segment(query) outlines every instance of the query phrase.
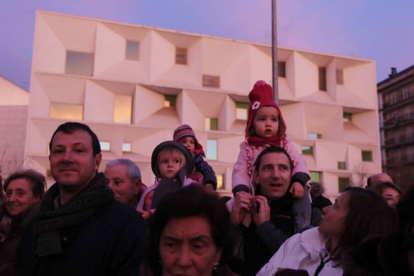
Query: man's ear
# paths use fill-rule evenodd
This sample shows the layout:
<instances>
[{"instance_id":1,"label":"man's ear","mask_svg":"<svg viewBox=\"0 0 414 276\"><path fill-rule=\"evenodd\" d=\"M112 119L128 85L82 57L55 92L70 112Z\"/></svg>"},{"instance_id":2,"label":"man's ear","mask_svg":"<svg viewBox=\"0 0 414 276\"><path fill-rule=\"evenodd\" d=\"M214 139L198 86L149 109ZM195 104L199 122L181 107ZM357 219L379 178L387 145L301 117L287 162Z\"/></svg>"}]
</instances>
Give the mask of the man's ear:
<instances>
[{"instance_id":1,"label":"man's ear","mask_svg":"<svg viewBox=\"0 0 414 276\"><path fill-rule=\"evenodd\" d=\"M136 180L134 184L134 192L137 196L138 195L142 182L141 178L140 178Z\"/></svg>"},{"instance_id":2,"label":"man's ear","mask_svg":"<svg viewBox=\"0 0 414 276\"><path fill-rule=\"evenodd\" d=\"M96 155L95 156L95 171L98 171L100 164L102 160L102 154L100 153Z\"/></svg>"}]
</instances>

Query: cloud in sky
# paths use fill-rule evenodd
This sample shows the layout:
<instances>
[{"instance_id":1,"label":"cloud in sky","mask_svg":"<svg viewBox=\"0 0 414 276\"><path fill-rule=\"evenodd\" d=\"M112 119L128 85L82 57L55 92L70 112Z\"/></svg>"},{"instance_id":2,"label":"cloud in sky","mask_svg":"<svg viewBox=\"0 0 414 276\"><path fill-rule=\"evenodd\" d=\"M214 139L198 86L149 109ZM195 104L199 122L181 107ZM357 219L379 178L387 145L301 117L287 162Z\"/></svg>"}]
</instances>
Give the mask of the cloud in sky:
<instances>
[{"instance_id":1,"label":"cloud in sky","mask_svg":"<svg viewBox=\"0 0 414 276\"><path fill-rule=\"evenodd\" d=\"M122 22L158 27L265 43L271 43L271 0L211 0L205 1L183 0L178 1L152 0L63 0L56 1L46 0L31 1L27 0L5 0L0 11L0 74L26 89L29 87L35 13L38 9ZM385 0L349 0L343 1L321 0L278 0L278 35L279 45L283 46L342 55L374 59L377 66L377 79L381 80L387 77L390 66L396 66L401 70L414 64L414 37L411 32L414 25L412 13L414 9L414 1L410 0L389 1Z\"/></svg>"}]
</instances>

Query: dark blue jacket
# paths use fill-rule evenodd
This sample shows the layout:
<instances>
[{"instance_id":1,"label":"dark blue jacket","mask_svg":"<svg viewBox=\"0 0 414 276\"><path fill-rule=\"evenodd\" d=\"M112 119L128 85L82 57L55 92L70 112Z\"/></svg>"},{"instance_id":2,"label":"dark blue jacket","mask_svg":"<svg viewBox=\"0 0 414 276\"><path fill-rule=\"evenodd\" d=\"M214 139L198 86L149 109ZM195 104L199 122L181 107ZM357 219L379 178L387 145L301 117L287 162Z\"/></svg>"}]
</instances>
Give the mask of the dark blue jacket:
<instances>
[{"instance_id":1,"label":"dark blue jacket","mask_svg":"<svg viewBox=\"0 0 414 276\"><path fill-rule=\"evenodd\" d=\"M115 200L103 206L90 217L78 225L60 230L63 249L63 253L42 257L36 257L36 243L33 237L33 221L28 227L21 240L20 251L18 259L18 267L21 275L57 275L61 276L68 275L138 275L143 256L144 245L147 238L147 229L145 221L134 209Z\"/></svg>"},{"instance_id":2,"label":"dark blue jacket","mask_svg":"<svg viewBox=\"0 0 414 276\"><path fill-rule=\"evenodd\" d=\"M203 184L212 184L216 190L217 186L217 181L215 173L211 166L204 160L203 156L204 153L199 154L194 156L195 170L203 175Z\"/></svg>"}]
</instances>

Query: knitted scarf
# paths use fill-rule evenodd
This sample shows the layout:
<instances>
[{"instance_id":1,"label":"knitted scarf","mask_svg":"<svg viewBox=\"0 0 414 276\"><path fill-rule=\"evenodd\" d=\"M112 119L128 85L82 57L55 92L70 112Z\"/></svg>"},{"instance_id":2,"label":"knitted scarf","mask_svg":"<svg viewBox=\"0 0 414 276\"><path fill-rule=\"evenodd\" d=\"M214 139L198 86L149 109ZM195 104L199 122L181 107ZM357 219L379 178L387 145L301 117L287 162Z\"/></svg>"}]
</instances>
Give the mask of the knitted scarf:
<instances>
[{"instance_id":1,"label":"knitted scarf","mask_svg":"<svg viewBox=\"0 0 414 276\"><path fill-rule=\"evenodd\" d=\"M55 199L59 196L59 187L56 182L47 192L41 204L39 212L34 222L34 236L37 241L37 253L40 257L49 255L62 253L62 247L60 233L62 229L78 225L93 215L102 206L114 200L114 196L112 191L108 186L102 173L99 173L71 200L56 210L54 204Z\"/></svg>"},{"instance_id":2,"label":"knitted scarf","mask_svg":"<svg viewBox=\"0 0 414 276\"><path fill-rule=\"evenodd\" d=\"M275 136L270 138L263 138L256 136L249 136L247 139L248 144L252 146L257 147L265 145L283 147L282 142L284 142L284 139L280 139L278 135Z\"/></svg>"}]
</instances>

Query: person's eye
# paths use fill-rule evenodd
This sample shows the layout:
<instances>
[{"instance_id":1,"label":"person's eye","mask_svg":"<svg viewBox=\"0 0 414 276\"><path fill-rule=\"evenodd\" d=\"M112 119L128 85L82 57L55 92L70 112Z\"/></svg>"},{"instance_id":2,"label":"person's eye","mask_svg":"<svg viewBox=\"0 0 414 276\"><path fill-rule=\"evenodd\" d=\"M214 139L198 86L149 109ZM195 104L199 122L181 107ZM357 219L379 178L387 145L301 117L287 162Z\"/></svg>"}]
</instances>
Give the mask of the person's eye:
<instances>
[{"instance_id":1,"label":"person's eye","mask_svg":"<svg viewBox=\"0 0 414 276\"><path fill-rule=\"evenodd\" d=\"M85 152L85 149L81 148L78 148L76 149L75 150L76 153L81 153Z\"/></svg>"},{"instance_id":2,"label":"person's eye","mask_svg":"<svg viewBox=\"0 0 414 276\"><path fill-rule=\"evenodd\" d=\"M166 242L165 245L168 249L173 250L175 250L177 248L177 244L174 242Z\"/></svg>"},{"instance_id":3,"label":"person's eye","mask_svg":"<svg viewBox=\"0 0 414 276\"><path fill-rule=\"evenodd\" d=\"M18 193L18 196L24 196L25 194L25 192L23 191L18 191L17 195Z\"/></svg>"},{"instance_id":4,"label":"person's eye","mask_svg":"<svg viewBox=\"0 0 414 276\"><path fill-rule=\"evenodd\" d=\"M279 120L277 119L279 118L275 117L271 119L273 120L271 121L277 122Z\"/></svg>"},{"instance_id":5,"label":"person's eye","mask_svg":"<svg viewBox=\"0 0 414 276\"><path fill-rule=\"evenodd\" d=\"M7 193L6 191L6 196L9 197L11 197L12 193L13 192L9 191Z\"/></svg>"},{"instance_id":6,"label":"person's eye","mask_svg":"<svg viewBox=\"0 0 414 276\"><path fill-rule=\"evenodd\" d=\"M173 162L176 164L180 163L181 162L177 159L176 158Z\"/></svg>"},{"instance_id":7,"label":"person's eye","mask_svg":"<svg viewBox=\"0 0 414 276\"><path fill-rule=\"evenodd\" d=\"M52 154L59 154L64 152L64 150L62 149L53 149L52 152Z\"/></svg>"},{"instance_id":8,"label":"person's eye","mask_svg":"<svg viewBox=\"0 0 414 276\"><path fill-rule=\"evenodd\" d=\"M281 166L280 169L282 171L287 171L288 169L288 167L286 166Z\"/></svg>"}]
</instances>

